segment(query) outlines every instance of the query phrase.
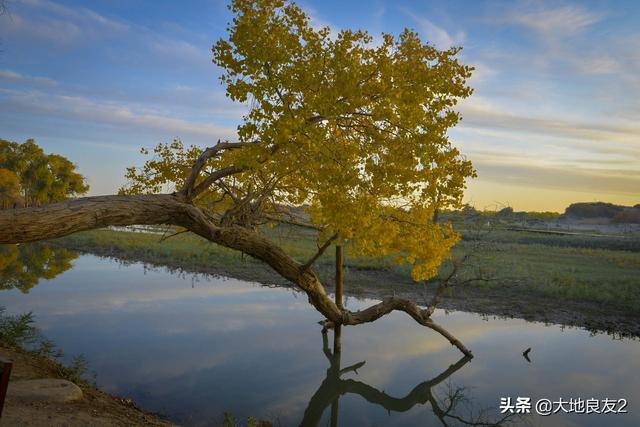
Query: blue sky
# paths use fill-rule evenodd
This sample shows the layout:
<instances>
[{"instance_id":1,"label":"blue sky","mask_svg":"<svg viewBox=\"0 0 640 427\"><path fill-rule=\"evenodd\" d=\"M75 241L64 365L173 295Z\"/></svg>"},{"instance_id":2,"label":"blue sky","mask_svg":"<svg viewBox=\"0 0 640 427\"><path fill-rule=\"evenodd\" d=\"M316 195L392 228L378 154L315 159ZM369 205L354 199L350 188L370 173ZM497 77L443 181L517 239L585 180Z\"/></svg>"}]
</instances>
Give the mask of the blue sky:
<instances>
[{"instance_id":1,"label":"blue sky","mask_svg":"<svg viewBox=\"0 0 640 427\"><path fill-rule=\"evenodd\" d=\"M474 162L480 176L470 184L465 199L479 208L494 208L509 205L518 210L561 210L571 202L600 200L629 204L640 202L640 1L565 2L561 1L306 1L298 3L312 16L313 25L365 29L377 37L382 32L396 33L409 26L440 48L462 45L462 61L477 68L471 83L476 92L460 106L464 121L449 133L457 146ZM143 163L139 150L178 137L188 144L208 145L220 138L232 138L246 106L228 101L218 80L219 70L211 62L211 45L222 36L231 17L224 1L155 1L101 0L91 1L7 0L8 13L0 17L0 138L21 141L32 137L48 151L62 154L75 161L92 186L91 194L112 194L123 182L124 167Z\"/></svg>"}]
</instances>

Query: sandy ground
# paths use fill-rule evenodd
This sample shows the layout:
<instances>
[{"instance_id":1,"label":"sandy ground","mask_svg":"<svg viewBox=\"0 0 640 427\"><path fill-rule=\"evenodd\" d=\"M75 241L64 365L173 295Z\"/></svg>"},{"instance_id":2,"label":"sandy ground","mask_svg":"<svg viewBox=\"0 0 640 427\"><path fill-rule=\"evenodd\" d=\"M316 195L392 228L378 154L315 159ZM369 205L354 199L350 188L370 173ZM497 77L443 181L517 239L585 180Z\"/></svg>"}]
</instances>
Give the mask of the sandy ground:
<instances>
[{"instance_id":1,"label":"sandy ground","mask_svg":"<svg viewBox=\"0 0 640 427\"><path fill-rule=\"evenodd\" d=\"M90 387L83 387L83 399L74 402L60 403L26 403L7 397L0 422L0 427L36 426L57 427L94 426L98 427L109 426L169 426L172 425L140 410L132 402L123 400ZM30 379L49 378L55 378L52 361L0 347L0 356L11 359L14 363L10 381Z\"/></svg>"}]
</instances>

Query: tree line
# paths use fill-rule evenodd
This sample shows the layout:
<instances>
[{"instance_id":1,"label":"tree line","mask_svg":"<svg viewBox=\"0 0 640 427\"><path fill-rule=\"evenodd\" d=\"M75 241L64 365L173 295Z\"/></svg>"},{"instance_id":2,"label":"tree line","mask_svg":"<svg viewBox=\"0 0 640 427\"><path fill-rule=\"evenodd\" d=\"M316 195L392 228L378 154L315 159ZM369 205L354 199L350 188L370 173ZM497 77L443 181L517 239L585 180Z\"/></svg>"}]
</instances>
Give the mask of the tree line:
<instances>
[{"instance_id":1,"label":"tree line","mask_svg":"<svg viewBox=\"0 0 640 427\"><path fill-rule=\"evenodd\" d=\"M65 157L57 154L47 154L32 138L20 143L0 139L0 205L1 209L35 206L60 201L86 193L90 189L84 177L76 171L77 166Z\"/></svg>"}]
</instances>

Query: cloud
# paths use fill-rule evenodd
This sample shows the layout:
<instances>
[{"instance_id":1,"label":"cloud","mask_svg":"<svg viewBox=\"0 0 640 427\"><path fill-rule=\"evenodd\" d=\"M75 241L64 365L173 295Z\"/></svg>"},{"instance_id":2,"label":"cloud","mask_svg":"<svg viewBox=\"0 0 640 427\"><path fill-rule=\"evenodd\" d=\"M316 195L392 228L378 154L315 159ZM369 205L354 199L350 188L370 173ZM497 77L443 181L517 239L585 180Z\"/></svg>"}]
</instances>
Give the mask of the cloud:
<instances>
[{"instance_id":1,"label":"cloud","mask_svg":"<svg viewBox=\"0 0 640 427\"><path fill-rule=\"evenodd\" d=\"M486 180L502 184L511 184L519 186L526 186L538 188L557 189L635 196L638 194L637 190L640 186L640 177L636 170L603 170L572 167L542 167L529 164L518 164L487 160L474 160L474 165L478 171L479 179Z\"/></svg>"},{"instance_id":2,"label":"cloud","mask_svg":"<svg viewBox=\"0 0 640 427\"><path fill-rule=\"evenodd\" d=\"M199 47L187 41L167 38L163 36L152 36L148 42L148 46L155 56L160 57L166 60L174 61L178 61L202 65L209 67L211 63L211 51L206 47Z\"/></svg>"},{"instance_id":3,"label":"cloud","mask_svg":"<svg viewBox=\"0 0 640 427\"><path fill-rule=\"evenodd\" d=\"M97 100L78 96L52 94L35 91L25 92L5 90L0 90L0 111L19 112L35 115L64 118L82 122L86 125L87 121L97 124L124 126L138 130L159 131L171 136L191 136L199 139L214 140L219 138L224 139L233 139L237 136L234 128L223 126L208 122L201 122L180 118L172 117L144 106Z\"/></svg>"},{"instance_id":4,"label":"cloud","mask_svg":"<svg viewBox=\"0 0 640 427\"><path fill-rule=\"evenodd\" d=\"M0 79L6 80L14 82L25 83L31 85L40 86L44 86L51 87L59 85L55 80L45 77L36 76L32 76L21 74L11 70L3 69L5 70L0 70Z\"/></svg>"},{"instance_id":5,"label":"cloud","mask_svg":"<svg viewBox=\"0 0 640 427\"><path fill-rule=\"evenodd\" d=\"M464 40L465 36L464 32L457 32L455 35L448 32L443 28L435 24L428 19L410 10L404 8L400 8L401 11L412 19L418 26L418 32L428 41L432 43L439 49L447 49L453 46L460 46Z\"/></svg>"},{"instance_id":6,"label":"cloud","mask_svg":"<svg viewBox=\"0 0 640 427\"><path fill-rule=\"evenodd\" d=\"M70 22L49 18L29 19L23 18L19 13L13 13L9 19L5 19L2 26L0 26L0 34L7 35L13 35L23 39L39 41L44 41L59 47L67 47L72 45L82 38L82 30L76 25Z\"/></svg>"},{"instance_id":7,"label":"cloud","mask_svg":"<svg viewBox=\"0 0 640 427\"><path fill-rule=\"evenodd\" d=\"M16 11L12 11L11 15L5 20L0 28L0 33L38 41L44 41L59 47L68 47L91 42L101 38L125 34L129 27L126 23L108 18L84 7L78 7L70 8L54 2L43 0L22 0L17 6Z\"/></svg>"},{"instance_id":8,"label":"cloud","mask_svg":"<svg viewBox=\"0 0 640 427\"><path fill-rule=\"evenodd\" d=\"M569 119L565 116L561 118L555 117L542 117L531 115L524 115L501 110L488 103L481 100L476 102L472 99L468 102L462 103L459 109L464 117L460 127L513 130L555 137L588 140L609 143L615 142L628 143L630 147L640 148L640 126L634 123L609 120L605 121L586 120L582 121Z\"/></svg>"},{"instance_id":9,"label":"cloud","mask_svg":"<svg viewBox=\"0 0 640 427\"><path fill-rule=\"evenodd\" d=\"M580 6L568 5L548 9L524 10L521 8L517 11L513 11L503 18L503 22L510 24L523 26L533 30L545 37L571 36L584 31L594 24L603 19L604 15L600 13L595 13L587 10Z\"/></svg>"},{"instance_id":10,"label":"cloud","mask_svg":"<svg viewBox=\"0 0 640 427\"><path fill-rule=\"evenodd\" d=\"M111 32L124 32L128 30L129 25L123 22L109 18L85 7L67 7L61 4L46 0L22 0L21 3L29 6L40 11L45 11L66 19L85 23L94 28L97 24L104 30Z\"/></svg>"},{"instance_id":11,"label":"cloud","mask_svg":"<svg viewBox=\"0 0 640 427\"><path fill-rule=\"evenodd\" d=\"M570 72L585 75L597 75L618 73L624 71L624 57L622 44L611 41L611 31L599 32L595 26L605 21L607 14L597 11L590 10L581 5L546 6L543 2L520 2L506 12L495 14L483 20L492 25L505 25L523 28L530 31L537 43L524 54L519 49L516 56L513 51L506 51L506 62L519 63L520 67L534 68L560 74ZM526 32L519 31L515 36L526 35Z\"/></svg>"},{"instance_id":12,"label":"cloud","mask_svg":"<svg viewBox=\"0 0 640 427\"><path fill-rule=\"evenodd\" d=\"M169 62L173 65L180 64L196 64L209 67L211 62L210 44L196 45L186 40L167 36L163 33L154 31L144 26L105 16L85 7L69 7L47 0L25 0L20 2L9 18L4 20L0 30L0 35L8 36L17 39L34 41L41 45L43 41L50 47L73 49L89 47L96 50L104 46L98 42L107 40L112 41L119 40L126 44L127 49L118 48L116 53L108 52L107 54L120 63L131 54L131 63L139 63L143 56L150 56L163 62Z\"/></svg>"}]
</instances>

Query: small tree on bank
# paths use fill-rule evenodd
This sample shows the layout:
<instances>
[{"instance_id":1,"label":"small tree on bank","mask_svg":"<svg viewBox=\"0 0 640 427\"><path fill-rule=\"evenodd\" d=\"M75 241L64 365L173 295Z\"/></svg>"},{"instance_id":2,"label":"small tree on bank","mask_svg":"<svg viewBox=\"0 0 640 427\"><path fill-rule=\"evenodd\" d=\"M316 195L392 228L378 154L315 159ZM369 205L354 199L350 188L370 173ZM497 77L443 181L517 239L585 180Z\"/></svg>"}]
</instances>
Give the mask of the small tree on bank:
<instances>
[{"instance_id":1,"label":"small tree on bank","mask_svg":"<svg viewBox=\"0 0 640 427\"><path fill-rule=\"evenodd\" d=\"M441 333L467 355L471 352L430 318L434 307L420 308L412 301L393 297L357 313L340 308L327 295L313 268L314 261L333 243L348 244L352 253L371 256L392 255L398 263L411 265L414 280L423 281L433 277L459 237L448 224L433 221L437 210L460 207L466 179L475 175L472 166L449 141L446 131L461 119L453 109L458 101L472 94L466 83L473 69L457 62L458 47L443 51L421 42L417 34L407 29L397 38L385 33L377 45L366 32L345 30L332 38L329 28L313 29L306 14L293 3L277 0L234 0L230 7L235 16L226 39L219 40L213 47L214 62L223 69L222 81L230 99L252 105L238 128L238 141L221 141L209 148L186 147L179 141L154 148L154 157L140 169L130 168L127 172L129 183L118 196L92 197L31 209L0 213L0 243L38 240L109 225L152 224L173 224L187 229L211 241L261 259L308 294L309 302L326 317L325 327L371 322L394 310L404 311L419 323ZM261 233L258 226L267 222L290 222L316 229L319 249L311 259L299 263ZM290 206L308 205L309 223L302 224L288 215ZM175 185L176 191L170 194L156 194L166 185Z\"/></svg>"},{"instance_id":2,"label":"small tree on bank","mask_svg":"<svg viewBox=\"0 0 640 427\"><path fill-rule=\"evenodd\" d=\"M0 194L3 208L11 207L17 203L26 207L50 203L84 194L90 189L83 176L76 171L76 165L63 156L56 154L46 154L42 148L31 138L22 143L18 143L0 139ZM8 187L14 185L17 178L19 196L15 195L10 200Z\"/></svg>"}]
</instances>

